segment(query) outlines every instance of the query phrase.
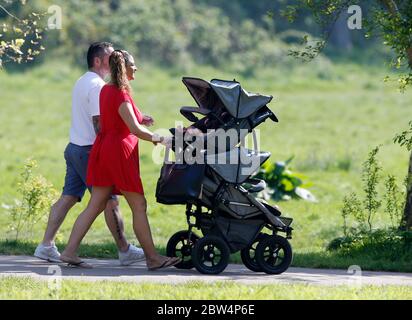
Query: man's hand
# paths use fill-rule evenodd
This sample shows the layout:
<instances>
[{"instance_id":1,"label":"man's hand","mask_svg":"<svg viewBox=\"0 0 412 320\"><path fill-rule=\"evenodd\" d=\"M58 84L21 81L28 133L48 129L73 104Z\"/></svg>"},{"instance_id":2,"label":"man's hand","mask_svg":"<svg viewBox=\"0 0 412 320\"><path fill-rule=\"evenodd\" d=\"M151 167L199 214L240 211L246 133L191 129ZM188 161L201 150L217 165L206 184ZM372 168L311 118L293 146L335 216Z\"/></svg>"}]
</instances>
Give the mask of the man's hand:
<instances>
[{"instance_id":1,"label":"man's hand","mask_svg":"<svg viewBox=\"0 0 412 320\"><path fill-rule=\"evenodd\" d=\"M161 144L166 147L172 148L173 138L172 136L166 136L168 137L161 136L156 133L152 135L152 142L156 147L159 143Z\"/></svg>"},{"instance_id":2,"label":"man's hand","mask_svg":"<svg viewBox=\"0 0 412 320\"><path fill-rule=\"evenodd\" d=\"M154 124L154 120L151 116L145 115L143 115L143 117L142 124L146 126L152 126Z\"/></svg>"},{"instance_id":3,"label":"man's hand","mask_svg":"<svg viewBox=\"0 0 412 320\"><path fill-rule=\"evenodd\" d=\"M168 148L171 148L172 147L173 137L171 136L166 136L168 137L164 137L163 142L162 140L161 144Z\"/></svg>"}]
</instances>

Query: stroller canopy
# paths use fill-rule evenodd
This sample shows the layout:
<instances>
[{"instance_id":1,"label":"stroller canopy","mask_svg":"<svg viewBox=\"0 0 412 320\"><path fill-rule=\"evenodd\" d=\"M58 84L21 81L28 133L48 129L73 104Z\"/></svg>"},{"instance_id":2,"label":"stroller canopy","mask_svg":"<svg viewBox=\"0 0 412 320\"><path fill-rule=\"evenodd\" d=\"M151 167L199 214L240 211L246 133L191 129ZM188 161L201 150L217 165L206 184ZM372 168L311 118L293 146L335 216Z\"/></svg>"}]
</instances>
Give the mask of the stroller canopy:
<instances>
[{"instance_id":1,"label":"stroller canopy","mask_svg":"<svg viewBox=\"0 0 412 320\"><path fill-rule=\"evenodd\" d=\"M214 79L209 82L201 79L195 78L184 77L182 81L186 86L203 113L207 113L207 110L211 110L216 106L220 104L224 106L229 113L234 117L239 119L246 118L268 104L274 97L263 95L250 93L243 89L239 83L235 81L227 81Z\"/></svg>"}]
</instances>

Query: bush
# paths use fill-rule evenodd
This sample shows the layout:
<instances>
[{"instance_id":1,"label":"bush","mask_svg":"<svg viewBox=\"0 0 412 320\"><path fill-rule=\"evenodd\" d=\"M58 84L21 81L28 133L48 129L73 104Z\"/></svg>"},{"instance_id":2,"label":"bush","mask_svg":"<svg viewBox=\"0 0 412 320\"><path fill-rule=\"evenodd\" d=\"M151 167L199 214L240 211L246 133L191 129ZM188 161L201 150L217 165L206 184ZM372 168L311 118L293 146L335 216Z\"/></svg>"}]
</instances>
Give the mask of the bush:
<instances>
[{"instance_id":1,"label":"bush","mask_svg":"<svg viewBox=\"0 0 412 320\"><path fill-rule=\"evenodd\" d=\"M381 181L381 174L382 168L377 159L380 147L375 147L369 154L367 159L363 164L362 169L363 195L363 199L359 198L358 194L352 192L348 195L344 197L341 212L343 219L343 232L345 236L352 235L363 234L367 232L372 232L373 228L373 222L378 213L386 213L389 217L393 228L399 227L401 222L402 213L405 203L405 190L401 190L396 181L396 179L393 175L389 174L384 182L385 192L382 197L378 192L378 188ZM384 211L377 212L382 206L384 203Z\"/></svg>"},{"instance_id":2,"label":"bush","mask_svg":"<svg viewBox=\"0 0 412 320\"><path fill-rule=\"evenodd\" d=\"M253 74L257 67L282 66L288 58L287 54L289 46L276 35L272 27L266 28L256 20L245 18L233 19L218 6L186 0L119 1L86 1L76 0L68 1L56 0L55 4L61 6L64 14L63 29L47 31L44 43L49 53L56 50L58 54L68 56L76 62L85 65L85 55L89 44L95 41L111 41L117 47L125 48L140 59L168 67L173 66L184 70L193 63L211 65L232 70L244 74ZM47 11L45 3L41 0L33 0L30 6L38 11ZM266 25L274 24L273 20L266 16Z\"/></svg>"},{"instance_id":3,"label":"bush","mask_svg":"<svg viewBox=\"0 0 412 320\"><path fill-rule=\"evenodd\" d=\"M345 237L349 234L355 234L361 232L365 232L364 219L362 205L361 201L357 197L356 193L353 192L343 198L343 205L341 210L344 223L343 224L343 230ZM349 217L353 217L357 223L355 226L349 225Z\"/></svg>"},{"instance_id":4,"label":"bush","mask_svg":"<svg viewBox=\"0 0 412 320\"><path fill-rule=\"evenodd\" d=\"M385 185L386 191L384 195L386 206L385 205L386 211L390 217L392 225L394 228L401 225L402 219L403 209L405 205L405 198L406 200L405 190L402 192L397 184L394 176L389 174L386 180Z\"/></svg>"},{"instance_id":5,"label":"bush","mask_svg":"<svg viewBox=\"0 0 412 320\"><path fill-rule=\"evenodd\" d=\"M405 192L400 189L394 176L389 174L384 182L385 192L382 198L378 191L378 187L380 183L382 168L377 159L379 147L375 147L369 154L368 158L363 164L362 172L363 190L364 192L362 200L355 191L344 197L341 211L343 219L343 230L344 236L335 239L330 242L327 249L338 251L344 255L360 254L363 253L382 259L382 255L389 259L396 259L396 256L401 255L405 257L412 257L412 232L408 232L400 231L399 227L401 222L402 212L405 202ZM373 222L377 217L377 213L385 213L389 216L392 226L374 230L373 227ZM384 210L378 211L384 203Z\"/></svg>"},{"instance_id":6,"label":"bush","mask_svg":"<svg viewBox=\"0 0 412 320\"><path fill-rule=\"evenodd\" d=\"M347 196L344 197L341 211L344 223L343 224L343 231L345 235L351 234L364 233L368 230L371 232L373 228L373 222L378 210L381 206L382 202L379 197L378 190L378 185L380 181L382 168L377 160L377 156L380 147L378 146L373 149L369 154L367 160L363 163L362 170L362 175L361 175L363 184L364 198L360 201L357 194L353 192ZM356 225L348 226L352 217L356 221ZM389 208L393 208L392 204Z\"/></svg>"},{"instance_id":7,"label":"bush","mask_svg":"<svg viewBox=\"0 0 412 320\"><path fill-rule=\"evenodd\" d=\"M390 260L396 260L405 255L412 256L412 232L402 231L394 229L389 229L387 230L376 230L376 231L349 236L337 238L330 242L327 248L328 251L338 251L342 255L359 255L364 254L381 259L385 257Z\"/></svg>"},{"instance_id":8,"label":"bush","mask_svg":"<svg viewBox=\"0 0 412 320\"><path fill-rule=\"evenodd\" d=\"M21 198L15 200L14 204L10 205L2 205L9 211L11 220L9 227L10 232L14 232L14 237L17 241L23 232L25 237L33 237L33 227L48 214L50 207L57 194L50 183L41 175L34 175L33 171L37 166L36 160L28 159L25 164L23 172L21 173L20 180L18 184L18 188Z\"/></svg>"},{"instance_id":9,"label":"bush","mask_svg":"<svg viewBox=\"0 0 412 320\"><path fill-rule=\"evenodd\" d=\"M372 223L373 219L381 205L381 201L378 199L378 195L377 186L379 182L380 177L380 173L382 169L378 162L376 157L379 151L379 146L371 151L366 161L363 163L362 180L364 183L364 191L365 195L364 204L366 211L367 209L366 219L369 227L369 231L372 231Z\"/></svg>"}]
</instances>

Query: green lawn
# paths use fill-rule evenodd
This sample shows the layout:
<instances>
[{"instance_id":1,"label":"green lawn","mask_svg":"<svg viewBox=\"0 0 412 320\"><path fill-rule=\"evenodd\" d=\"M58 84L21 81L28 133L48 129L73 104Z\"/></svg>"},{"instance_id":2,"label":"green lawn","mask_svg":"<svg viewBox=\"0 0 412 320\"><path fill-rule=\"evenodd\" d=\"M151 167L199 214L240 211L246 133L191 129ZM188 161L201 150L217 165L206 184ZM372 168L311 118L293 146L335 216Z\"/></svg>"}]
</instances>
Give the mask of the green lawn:
<instances>
[{"instance_id":1,"label":"green lawn","mask_svg":"<svg viewBox=\"0 0 412 320\"><path fill-rule=\"evenodd\" d=\"M121 282L112 282L106 281L90 282L66 280L62 281L60 289L56 289L55 284L29 278L6 277L8 278L0 278L0 300L7 299L31 300L56 299L74 300L87 299L108 299L113 300L122 299L179 300L185 300L189 298L195 300L288 300L292 299L297 300L359 300L407 300L412 299L412 288L407 286L363 286L359 287L339 286L323 286L299 284L253 285L244 285L229 281L212 283L198 282L190 282L186 284L159 284L147 283L137 284Z\"/></svg>"},{"instance_id":2,"label":"green lawn","mask_svg":"<svg viewBox=\"0 0 412 320\"><path fill-rule=\"evenodd\" d=\"M174 71L165 71L149 65L143 66L133 86L135 100L143 112L155 117L155 128L171 128L176 120L183 121L178 109L184 105L194 105L194 101L181 82L182 75L190 75L208 79L219 78L239 80L247 90L275 95L274 101L270 106L281 121L277 124L267 122L261 126L261 148L272 153L272 160L284 160L294 155L293 168L305 174L314 185L309 189L318 197L319 203L293 201L280 203L285 215L294 217L294 237L291 242L296 254L295 265L313 265L332 266L336 258L317 260L313 257L325 256L324 250L329 241L342 234L340 209L343 196L349 192L361 190L360 167L370 149L379 144L383 145L380 159L387 173L395 174L401 182L407 171L408 153L392 143L393 136L405 128L412 117L411 108L411 93L401 94L396 91L396 84L383 84L385 70L371 67L364 69L355 65L335 65L314 63L289 70L266 70L257 73L253 79L202 67L184 74ZM39 170L59 191L62 187L65 167L63 156L63 151L68 141L68 132L70 124L71 88L83 71L60 62L52 62L24 73L12 74L0 70L0 121L0 203L12 203L18 195L16 189L18 176L26 158L33 157L39 162ZM151 143L141 143L141 170L148 203L148 212L155 241L163 249L171 235L186 226L186 222L183 207L158 205L155 201L154 192L161 165L154 164L151 158L153 148ZM103 217L99 217L84 241L90 244L111 242L111 237L105 225ZM71 211L63 226L59 239L66 242L74 220L84 207L88 199L87 195L83 202ZM0 240L11 236L6 232L9 218L6 209L0 206ZM131 226L131 216L124 199L121 203L128 238L135 242ZM35 243L41 238L45 223L39 223L29 240ZM343 267L358 263L363 267L361 259L341 260L338 266ZM376 222L376 226L388 223L386 218ZM396 268L397 262L393 261L392 268Z\"/></svg>"}]
</instances>

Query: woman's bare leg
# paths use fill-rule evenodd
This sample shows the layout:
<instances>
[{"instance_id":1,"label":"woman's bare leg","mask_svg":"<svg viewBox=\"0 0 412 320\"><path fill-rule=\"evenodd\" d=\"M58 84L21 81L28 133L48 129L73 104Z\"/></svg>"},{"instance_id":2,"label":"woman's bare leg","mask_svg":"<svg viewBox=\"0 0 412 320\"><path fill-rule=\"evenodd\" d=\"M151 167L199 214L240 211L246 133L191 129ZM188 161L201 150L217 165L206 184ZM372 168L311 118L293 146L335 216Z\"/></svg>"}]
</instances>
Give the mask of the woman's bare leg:
<instances>
[{"instance_id":1,"label":"woman's bare leg","mask_svg":"<svg viewBox=\"0 0 412 320\"><path fill-rule=\"evenodd\" d=\"M77 255L76 252L78 249L82 240L95 220L98 215L105 209L107 201L112 191L112 187L92 187L91 197L86 209L80 214L76 221L74 225L70 236L69 241L65 249L62 253L62 259L69 258L70 260L79 262L80 260Z\"/></svg>"},{"instance_id":2,"label":"woman's bare leg","mask_svg":"<svg viewBox=\"0 0 412 320\"><path fill-rule=\"evenodd\" d=\"M146 259L146 263L149 268L162 265L166 261L170 258L163 256L158 254L154 245L151 232L149 223L146 212L146 200L144 196L138 193L132 192L128 192L122 191L122 193L125 197L133 213L133 228L137 238L139 242L145 253Z\"/></svg>"}]
</instances>

